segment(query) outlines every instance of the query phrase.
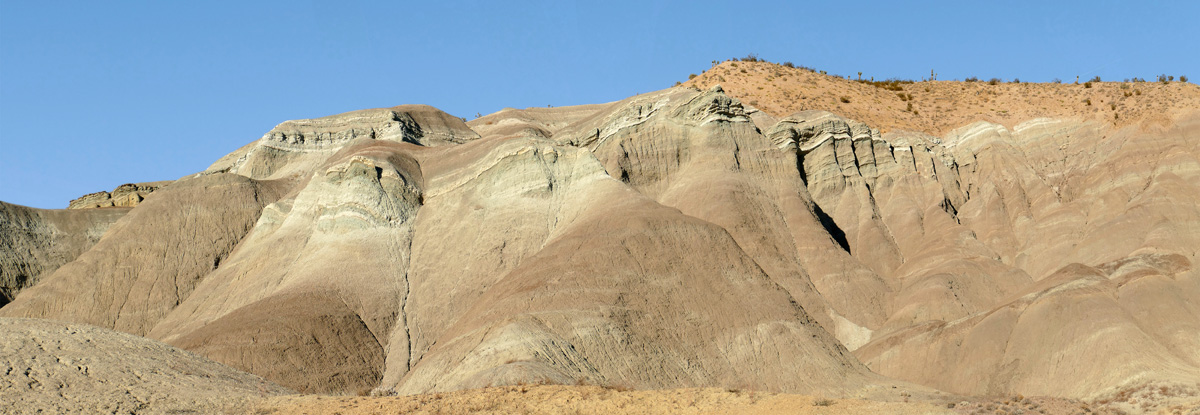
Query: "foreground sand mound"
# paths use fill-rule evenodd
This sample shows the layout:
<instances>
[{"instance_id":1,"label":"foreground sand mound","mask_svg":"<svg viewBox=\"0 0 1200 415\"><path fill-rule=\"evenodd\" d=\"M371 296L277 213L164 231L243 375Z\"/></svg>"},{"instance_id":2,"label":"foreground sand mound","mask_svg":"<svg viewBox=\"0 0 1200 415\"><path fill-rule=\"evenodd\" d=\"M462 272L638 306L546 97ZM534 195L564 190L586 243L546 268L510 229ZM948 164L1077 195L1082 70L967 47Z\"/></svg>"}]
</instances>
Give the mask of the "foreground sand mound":
<instances>
[{"instance_id":1,"label":"foreground sand mound","mask_svg":"<svg viewBox=\"0 0 1200 415\"><path fill-rule=\"evenodd\" d=\"M296 395L268 398L257 404L253 410L258 413L299 414L339 413L345 415L387 414L531 414L745 414L823 414L828 415L851 414L959 414L941 401L907 401L903 396L894 395L891 400L840 399L817 396L769 393L742 389L685 389L633 391L593 386L533 386L521 385L444 393L397 397L347 397Z\"/></svg>"},{"instance_id":2,"label":"foreground sand mound","mask_svg":"<svg viewBox=\"0 0 1200 415\"><path fill-rule=\"evenodd\" d=\"M0 412L11 414L36 413L214 413L243 410L251 400L289 392L283 388L256 376L238 371L191 353L149 339L90 326L32 319L0 318L0 400Z\"/></svg>"}]
</instances>

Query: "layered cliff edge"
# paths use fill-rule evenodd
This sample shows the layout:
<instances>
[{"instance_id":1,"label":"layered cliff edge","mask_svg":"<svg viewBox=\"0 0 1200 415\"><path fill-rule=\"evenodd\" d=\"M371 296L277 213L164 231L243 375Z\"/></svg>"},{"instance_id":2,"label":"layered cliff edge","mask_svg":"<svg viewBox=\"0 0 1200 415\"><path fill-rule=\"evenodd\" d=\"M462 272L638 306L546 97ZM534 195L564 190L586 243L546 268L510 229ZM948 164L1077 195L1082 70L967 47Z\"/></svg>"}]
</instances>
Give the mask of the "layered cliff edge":
<instances>
[{"instance_id":1,"label":"layered cliff edge","mask_svg":"<svg viewBox=\"0 0 1200 415\"><path fill-rule=\"evenodd\" d=\"M117 220L90 219L104 236L52 263L29 242L4 246L9 261L44 270L0 314L82 322L161 340L297 390L315 392L421 393L527 382L617 384L640 389L714 386L872 397L896 387L917 394L937 390L966 395L1022 394L1109 400L1151 387L1193 388L1200 378L1197 248L1200 244L1200 120L1195 85L1168 85L1181 96L1155 115L1109 119L1049 113L1018 121L1005 118L956 125L904 121L880 126L847 117L836 105L784 114L752 108L754 90L678 87L601 105L501 111L466 123L428 106L401 106L284 123L205 170L159 188ZM17 206L4 211L7 240L31 239L48 219L14 219L30 210ZM914 88L975 88L938 82ZM875 88L839 79L846 88ZM957 115L929 119L953 123Z\"/></svg>"}]
</instances>

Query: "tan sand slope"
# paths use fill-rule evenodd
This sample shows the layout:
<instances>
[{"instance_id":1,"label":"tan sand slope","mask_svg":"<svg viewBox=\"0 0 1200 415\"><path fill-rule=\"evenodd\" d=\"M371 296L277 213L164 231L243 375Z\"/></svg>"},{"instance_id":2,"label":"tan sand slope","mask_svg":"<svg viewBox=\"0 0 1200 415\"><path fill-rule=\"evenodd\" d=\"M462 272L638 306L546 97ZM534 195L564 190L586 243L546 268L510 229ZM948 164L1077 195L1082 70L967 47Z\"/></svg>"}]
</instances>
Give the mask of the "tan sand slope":
<instances>
[{"instance_id":1,"label":"tan sand slope","mask_svg":"<svg viewBox=\"0 0 1200 415\"><path fill-rule=\"evenodd\" d=\"M1020 83L1002 82L993 85L986 81L968 82L944 80L895 84L886 89L848 79L824 74L800 67L791 68L768 62L723 61L682 85L704 89L721 84L732 96L775 117L782 117L805 110L825 110L866 123L885 132L895 130L919 131L938 136L980 120L1011 127L1034 118L1065 118L1096 121L1117 126L1148 124L1165 126L1181 114L1200 107L1200 89L1196 84L1181 82L1089 82L1071 79L1064 83ZM870 81L869 74L863 80Z\"/></svg>"}]
</instances>

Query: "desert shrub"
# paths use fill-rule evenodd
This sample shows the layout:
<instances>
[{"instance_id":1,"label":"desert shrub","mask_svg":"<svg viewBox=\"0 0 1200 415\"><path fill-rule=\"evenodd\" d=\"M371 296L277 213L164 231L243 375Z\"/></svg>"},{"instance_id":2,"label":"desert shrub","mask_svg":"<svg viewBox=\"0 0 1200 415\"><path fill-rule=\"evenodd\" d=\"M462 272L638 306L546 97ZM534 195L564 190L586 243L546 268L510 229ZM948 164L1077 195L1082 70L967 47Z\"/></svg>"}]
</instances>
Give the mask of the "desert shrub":
<instances>
[{"instance_id":1,"label":"desert shrub","mask_svg":"<svg viewBox=\"0 0 1200 415\"><path fill-rule=\"evenodd\" d=\"M1101 82L1101 78L1100 76L1096 76L1089 81L1091 82Z\"/></svg>"},{"instance_id":2,"label":"desert shrub","mask_svg":"<svg viewBox=\"0 0 1200 415\"><path fill-rule=\"evenodd\" d=\"M758 54L752 53L750 53L745 57L740 60L747 62L759 62L760 60L757 55Z\"/></svg>"},{"instance_id":3,"label":"desert shrub","mask_svg":"<svg viewBox=\"0 0 1200 415\"><path fill-rule=\"evenodd\" d=\"M1018 79L1020 78L1015 78L1010 82L1016 84L1018 84L1022 82Z\"/></svg>"},{"instance_id":4,"label":"desert shrub","mask_svg":"<svg viewBox=\"0 0 1200 415\"><path fill-rule=\"evenodd\" d=\"M1086 98L1085 101L1086 105L1091 106L1092 104L1092 102L1090 98Z\"/></svg>"},{"instance_id":5,"label":"desert shrub","mask_svg":"<svg viewBox=\"0 0 1200 415\"><path fill-rule=\"evenodd\" d=\"M1057 84L1061 84L1062 82L1062 80L1058 78L1054 78L1051 82Z\"/></svg>"},{"instance_id":6,"label":"desert shrub","mask_svg":"<svg viewBox=\"0 0 1200 415\"><path fill-rule=\"evenodd\" d=\"M1172 75L1168 76L1168 81L1174 81L1174 77L1175 76Z\"/></svg>"},{"instance_id":7,"label":"desert shrub","mask_svg":"<svg viewBox=\"0 0 1200 415\"><path fill-rule=\"evenodd\" d=\"M1164 74L1160 74L1158 77L1158 81L1165 84L1166 83L1168 82L1167 77L1168 76Z\"/></svg>"},{"instance_id":8,"label":"desert shrub","mask_svg":"<svg viewBox=\"0 0 1200 415\"><path fill-rule=\"evenodd\" d=\"M860 80L856 82L869 84L875 87L891 91L903 91L903 87L902 85L915 83L911 80L903 80L895 78L891 78L883 81L878 81L870 80L872 81Z\"/></svg>"},{"instance_id":9,"label":"desert shrub","mask_svg":"<svg viewBox=\"0 0 1200 415\"><path fill-rule=\"evenodd\" d=\"M991 78L988 82L989 85L996 85L1000 83L1002 81L998 78Z\"/></svg>"},{"instance_id":10,"label":"desert shrub","mask_svg":"<svg viewBox=\"0 0 1200 415\"><path fill-rule=\"evenodd\" d=\"M788 61L789 62L785 62L781 65L790 68L795 68L794 64L792 62Z\"/></svg>"},{"instance_id":11,"label":"desert shrub","mask_svg":"<svg viewBox=\"0 0 1200 415\"><path fill-rule=\"evenodd\" d=\"M901 101L907 101L907 98L905 94L901 92L896 94Z\"/></svg>"},{"instance_id":12,"label":"desert shrub","mask_svg":"<svg viewBox=\"0 0 1200 415\"><path fill-rule=\"evenodd\" d=\"M1090 82L1086 82L1083 84L1085 88L1092 88L1092 82L1088 81Z\"/></svg>"},{"instance_id":13,"label":"desert shrub","mask_svg":"<svg viewBox=\"0 0 1200 415\"><path fill-rule=\"evenodd\" d=\"M1115 111L1117 107L1118 106L1114 103L1110 103L1110 105L1111 109Z\"/></svg>"},{"instance_id":14,"label":"desert shrub","mask_svg":"<svg viewBox=\"0 0 1200 415\"><path fill-rule=\"evenodd\" d=\"M839 100L843 103L849 103L851 102L848 96L841 96Z\"/></svg>"},{"instance_id":15,"label":"desert shrub","mask_svg":"<svg viewBox=\"0 0 1200 415\"><path fill-rule=\"evenodd\" d=\"M966 82L977 82L980 80L976 77L972 76L973 77L969 77L964 80Z\"/></svg>"},{"instance_id":16,"label":"desert shrub","mask_svg":"<svg viewBox=\"0 0 1200 415\"><path fill-rule=\"evenodd\" d=\"M908 102L907 105L906 111L912 112L913 111L913 107L911 102Z\"/></svg>"},{"instance_id":17,"label":"desert shrub","mask_svg":"<svg viewBox=\"0 0 1200 415\"><path fill-rule=\"evenodd\" d=\"M1134 94L1139 96L1143 93L1139 90L1134 90Z\"/></svg>"},{"instance_id":18,"label":"desert shrub","mask_svg":"<svg viewBox=\"0 0 1200 415\"><path fill-rule=\"evenodd\" d=\"M673 86L680 86L682 82L676 81Z\"/></svg>"},{"instance_id":19,"label":"desert shrub","mask_svg":"<svg viewBox=\"0 0 1200 415\"><path fill-rule=\"evenodd\" d=\"M824 398L818 398L813 401L813 406L820 406L825 407L833 405L836 402L832 400Z\"/></svg>"},{"instance_id":20,"label":"desert shrub","mask_svg":"<svg viewBox=\"0 0 1200 415\"><path fill-rule=\"evenodd\" d=\"M1179 78L1180 82L1188 82L1188 77L1185 75L1181 75Z\"/></svg>"}]
</instances>

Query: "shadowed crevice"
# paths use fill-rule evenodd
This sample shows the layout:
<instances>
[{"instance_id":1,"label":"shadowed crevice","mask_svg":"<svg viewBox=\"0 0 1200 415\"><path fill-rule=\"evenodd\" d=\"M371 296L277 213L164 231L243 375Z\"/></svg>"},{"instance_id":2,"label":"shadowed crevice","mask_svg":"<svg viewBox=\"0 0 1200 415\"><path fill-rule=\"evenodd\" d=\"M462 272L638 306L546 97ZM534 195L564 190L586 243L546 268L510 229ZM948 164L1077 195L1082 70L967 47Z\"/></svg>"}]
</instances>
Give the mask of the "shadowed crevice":
<instances>
[{"instance_id":1,"label":"shadowed crevice","mask_svg":"<svg viewBox=\"0 0 1200 415\"><path fill-rule=\"evenodd\" d=\"M843 231L829 215L824 212L818 204L814 202L813 205L813 210L820 222L822 226L833 239L837 242L840 247L848 253L851 253L850 247L844 231Z\"/></svg>"}]
</instances>

